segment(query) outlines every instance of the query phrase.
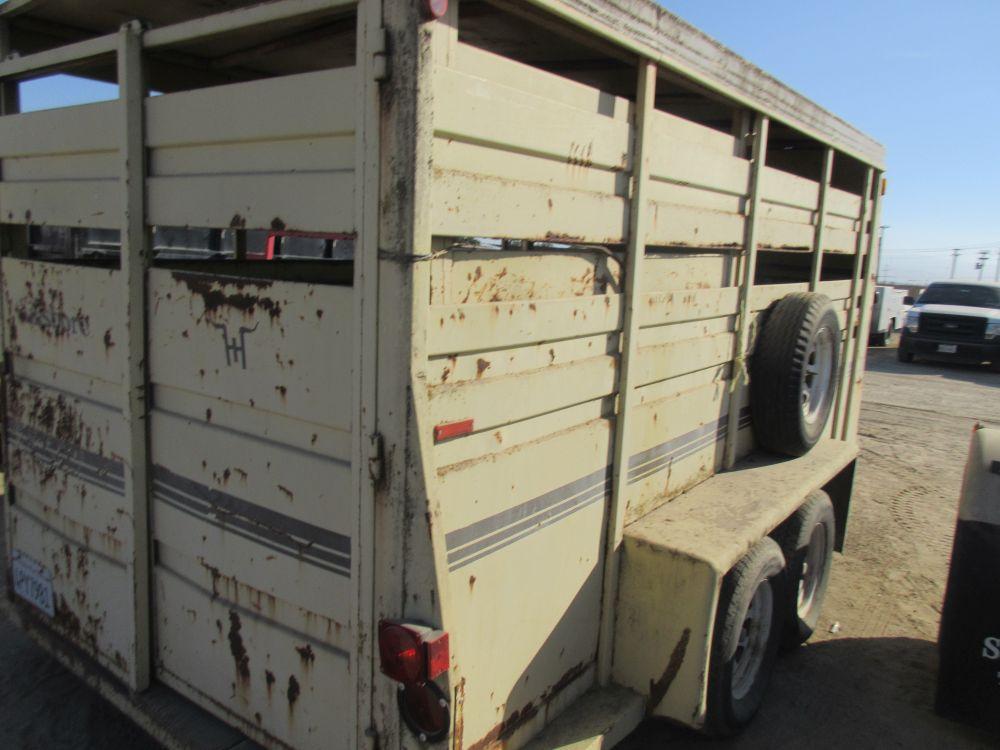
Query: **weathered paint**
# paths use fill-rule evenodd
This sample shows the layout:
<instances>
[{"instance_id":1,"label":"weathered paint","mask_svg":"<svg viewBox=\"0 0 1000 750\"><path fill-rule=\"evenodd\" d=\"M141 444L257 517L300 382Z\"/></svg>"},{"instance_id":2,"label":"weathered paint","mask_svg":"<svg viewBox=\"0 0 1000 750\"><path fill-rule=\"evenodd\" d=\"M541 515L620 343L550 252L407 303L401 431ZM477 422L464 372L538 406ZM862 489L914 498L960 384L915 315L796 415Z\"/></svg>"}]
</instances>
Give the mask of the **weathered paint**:
<instances>
[{"instance_id":1,"label":"weathered paint","mask_svg":"<svg viewBox=\"0 0 1000 750\"><path fill-rule=\"evenodd\" d=\"M812 281L849 323L844 349L856 350L854 300L863 298L868 199L764 165L762 141L751 164L743 134L719 131L459 42L457 2L440 21L428 22L413 2L361 0L354 65L135 99L136 85L126 86L122 105L99 105L0 118L0 212L9 223L125 228L129 255L119 271L3 259L6 345L12 357L6 382L11 534L15 546L53 569L57 597L51 627L121 678L143 687L129 656L152 648L154 678L269 747L413 747L419 742L400 722L394 684L376 671L373 621L405 617L450 632L452 664L438 684L452 698L453 748L521 747L561 715L595 700L609 711L593 735L619 739L643 710L699 725L718 582L742 551L792 512L814 478L833 475L853 459L851 410L859 389L848 387L838 414L848 433L781 471L752 471L751 494L731 491L723 457L744 458L754 450L746 389L733 362L752 348L764 308L806 283L756 285L746 261L759 247L857 255L854 283ZM733 89L734 60L686 29L711 54L696 71L665 32L652 29L646 3L602 3L603 23L571 1L538 0L535 4L642 56L650 100L658 71L675 70L877 166L882 149L753 70ZM353 287L248 274L143 268L151 225L333 232L356 240ZM149 31L144 42L160 46L268 18L335 12L343 3L286 0ZM133 566L138 518L114 523L146 501L152 517L154 643L145 643L128 610L107 605L121 592L142 590ZM100 39L0 65L0 73L88 57L106 49ZM129 463L149 429L148 497ZM602 647L614 680L636 691L593 691ZM134 84L139 39L119 49L119 61ZM122 300L121 289L149 315L147 341ZM600 601L619 562L621 587L616 612ZM505 250L471 247L467 237L506 238ZM615 248L560 247L565 242L613 243ZM146 176L129 154L149 151ZM644 583L651 578L667 582L653 597ZM648 150L635 147L640 124ZM686 28L664 15L662 28Z\"/></svg>"}]
</instances>

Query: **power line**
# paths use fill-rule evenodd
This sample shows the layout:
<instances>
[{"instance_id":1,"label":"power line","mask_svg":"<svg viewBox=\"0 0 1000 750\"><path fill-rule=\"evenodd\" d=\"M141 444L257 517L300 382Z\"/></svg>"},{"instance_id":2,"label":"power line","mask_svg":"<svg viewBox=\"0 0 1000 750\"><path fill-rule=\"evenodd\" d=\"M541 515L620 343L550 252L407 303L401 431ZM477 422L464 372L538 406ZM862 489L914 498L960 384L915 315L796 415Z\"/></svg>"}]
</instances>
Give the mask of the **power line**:
<instances>
[{"instance_id":1,"label":"power line","mask_svg":"<svg viewBox=\"0 0 1000 750\"><path fill-rule=\"evenodd\" d=\"M993 242L959 247L921 248L887 248L884 252L897 254L902 253L935 253L952 252L956 249L962 251L973 251L994 249L1000 246L1000 240Z\"/></svg>"}]
</instances>

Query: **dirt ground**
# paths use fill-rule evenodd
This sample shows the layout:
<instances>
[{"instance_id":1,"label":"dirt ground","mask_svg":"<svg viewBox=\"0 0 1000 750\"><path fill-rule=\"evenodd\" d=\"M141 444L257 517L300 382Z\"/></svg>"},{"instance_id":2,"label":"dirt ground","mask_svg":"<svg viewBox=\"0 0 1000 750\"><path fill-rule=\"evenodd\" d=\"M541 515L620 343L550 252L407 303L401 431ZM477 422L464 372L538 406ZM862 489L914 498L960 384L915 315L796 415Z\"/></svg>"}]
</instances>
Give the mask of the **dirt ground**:
<instances>
[{"instance_id":1,"label":"dirt ground","mask_svg":"<svg viewBox=\"0 0 1000 750\"><path fill-rule=\"evenodd\" d=\"M971 429L976 421L1000 426L1000 375L977 368L932 363L899 364L892 349L871 349L860 426L862 449L845 554L835 557L833 577L817 635L811 643L781 658L762 712L740 738L723 742L710 741L661 723L646 722L622 745L629 750L660 748L854 748L997 748L998 739L937 717L932 710L936 671L936 639L962 473ZM0 621L0 748L42 750L154 749L156 745L39 650L5 618Z\"/></svg>"}]
</instances>

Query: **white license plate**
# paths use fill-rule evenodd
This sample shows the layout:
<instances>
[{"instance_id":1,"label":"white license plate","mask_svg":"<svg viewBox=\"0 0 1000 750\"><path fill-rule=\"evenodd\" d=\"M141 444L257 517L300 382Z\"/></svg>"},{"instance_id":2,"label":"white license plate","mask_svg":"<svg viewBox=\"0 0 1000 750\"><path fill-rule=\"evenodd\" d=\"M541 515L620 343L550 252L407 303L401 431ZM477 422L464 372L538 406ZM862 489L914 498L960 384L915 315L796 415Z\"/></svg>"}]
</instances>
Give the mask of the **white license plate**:
<instances>
[{"instance_id":1,"label":"white license plate","mask_svg":"<svg viewBox=\"0 0 1000 750\"><path fill-rule=\"evenodd\" d=\"M952 354L957 352L957 345L951 344L939 344L936 350L940 353L947 353Z\"/></svg>"},{"instance_id":2,"label":"white license plate","mask_svg":"<svg viewBox=\"0 0 1000 750\"><path fill-rule=\"evenodd\" d=\"M30 558L15 550L12 555L11 570L13 581L13 587L16 594L50 616L54 616L54 599L52 581L52 575L40 564Z\"/></svg>"}]
</instances>

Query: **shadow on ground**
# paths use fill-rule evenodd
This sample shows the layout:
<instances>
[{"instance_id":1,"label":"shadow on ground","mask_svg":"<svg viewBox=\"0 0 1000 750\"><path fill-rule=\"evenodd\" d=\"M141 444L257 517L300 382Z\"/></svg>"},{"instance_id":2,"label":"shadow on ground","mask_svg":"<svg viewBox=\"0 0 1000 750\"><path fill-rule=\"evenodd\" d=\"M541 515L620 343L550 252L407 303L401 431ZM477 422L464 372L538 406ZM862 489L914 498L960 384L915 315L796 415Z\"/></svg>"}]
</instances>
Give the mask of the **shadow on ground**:
<instances>
[{"instance_id":1,"label":"shadow on ground","mask_svg":"<svg viewBox=\"0 0 1000 750\"><path fill-rule=\"evenodd\" d=\"M933 709L937 663L936 644L928 640L900 637L896 638L841 638L808 645L787 654L779 663L762 710L741 736L726 740L712 740L664 722L646 721L620 747L624 750L647 750L654 747L767 749L778 748L954 748L997 748L1000 739L936 716Z\"/></svg>"}]
</instances>

